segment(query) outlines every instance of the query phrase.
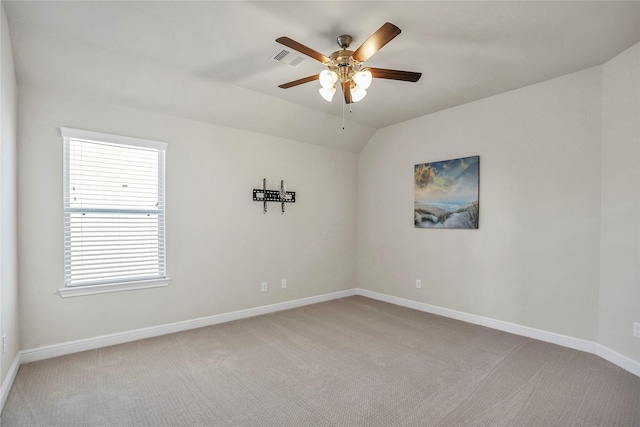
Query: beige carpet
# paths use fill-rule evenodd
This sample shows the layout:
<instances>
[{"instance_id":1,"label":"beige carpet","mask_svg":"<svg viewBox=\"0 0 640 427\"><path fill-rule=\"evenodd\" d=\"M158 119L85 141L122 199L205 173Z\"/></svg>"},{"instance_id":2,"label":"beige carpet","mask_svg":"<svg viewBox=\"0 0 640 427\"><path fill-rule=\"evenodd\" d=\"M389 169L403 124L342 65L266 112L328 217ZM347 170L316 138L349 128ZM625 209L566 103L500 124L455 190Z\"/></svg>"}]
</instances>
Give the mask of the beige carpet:
<instances>
[{"instance_id":1,"label":"beige carpet","mask_svg":"<svg viewBox=\"0 0 640 427\"><path fill-rule=\"evenodd\" d=\"M323 426L463 425L554 426L577 425L604 426L640 426L640 379L602 359L589 354L360 297L348 298L248 319L23 365L20 369L1 418L2 426Z\"/></svg>"}]
</instances>

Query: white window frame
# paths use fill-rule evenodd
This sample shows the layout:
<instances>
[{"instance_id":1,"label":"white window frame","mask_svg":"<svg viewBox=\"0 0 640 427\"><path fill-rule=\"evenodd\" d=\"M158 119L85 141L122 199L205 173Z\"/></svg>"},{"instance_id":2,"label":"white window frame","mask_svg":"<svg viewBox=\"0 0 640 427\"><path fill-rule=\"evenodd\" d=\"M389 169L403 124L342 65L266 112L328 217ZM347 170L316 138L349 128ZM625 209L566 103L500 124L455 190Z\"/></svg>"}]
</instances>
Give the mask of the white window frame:
<instances>
[{"instance_id":1,"label":"white window frame","mask_svg":"<svg viewBox=\"0 0 640 427\"><path fill-rule=\"evenodd\" d=\"M67 240L68 236L67 225L70 213L73 209L65 205L64 213L65 221L65 267L65 287L58 290L62 298L131 290L161 287L169 285L170 279L166 274L166 237L164 229L164 215L165 211L164 200L164 154L166 150L167 144L162 142L76 129L61 127L60 134L64 140L64 196L67 201L69 189L68 180L69 172L68 145L71 140L82 140L146 148L156 149L160 154L161 163L158 173L158 177L162 194L162 204L159 219L162 223L161 227L162 241L159 257L163 258L164 276L145 280L124 280L105 283L69 286L66 276L71 264L67 261L68 251Z\"/></svg>"}]
</instances>

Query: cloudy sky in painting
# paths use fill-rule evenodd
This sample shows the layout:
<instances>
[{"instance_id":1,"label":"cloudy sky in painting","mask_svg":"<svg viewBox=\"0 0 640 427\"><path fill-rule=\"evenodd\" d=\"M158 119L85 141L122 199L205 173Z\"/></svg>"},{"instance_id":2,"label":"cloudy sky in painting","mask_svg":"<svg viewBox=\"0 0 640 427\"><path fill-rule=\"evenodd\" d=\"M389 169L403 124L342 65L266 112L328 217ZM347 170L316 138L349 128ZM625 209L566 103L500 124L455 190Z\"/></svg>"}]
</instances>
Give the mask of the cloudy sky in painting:
<instances>
[{"instance_id":1,"label":"cloudy sky in painting","mask_svg":"<svg viewBox=\"0 0 640 427\"><path fill-rule=\"evenodd\" d=\"M469 202L478 200L479 156L470 157L415 165L414 175L415 185L415 202L438 201L462 201Z\"/></svg>"}]
</instances>

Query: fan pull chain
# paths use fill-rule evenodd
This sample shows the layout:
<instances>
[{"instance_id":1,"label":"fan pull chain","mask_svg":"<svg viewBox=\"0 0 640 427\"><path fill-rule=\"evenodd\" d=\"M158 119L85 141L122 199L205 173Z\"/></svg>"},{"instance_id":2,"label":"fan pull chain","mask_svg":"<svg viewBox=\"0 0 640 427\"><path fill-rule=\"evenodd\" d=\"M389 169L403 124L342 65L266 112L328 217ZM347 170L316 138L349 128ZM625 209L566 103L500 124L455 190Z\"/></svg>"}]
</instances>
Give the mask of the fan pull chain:
<instances>
[{"instance_id":1,"label":"fan pull chain","mask_svg":"<svg viewBox=\"0 0 640 427\"><path fill-rule=\"evenodd\" d=\"M345 109L346 99L345 101L343 97L342 108L342 114L343 124L342 128L344 132L345 129Z\"/></svg>"}]
</instances>

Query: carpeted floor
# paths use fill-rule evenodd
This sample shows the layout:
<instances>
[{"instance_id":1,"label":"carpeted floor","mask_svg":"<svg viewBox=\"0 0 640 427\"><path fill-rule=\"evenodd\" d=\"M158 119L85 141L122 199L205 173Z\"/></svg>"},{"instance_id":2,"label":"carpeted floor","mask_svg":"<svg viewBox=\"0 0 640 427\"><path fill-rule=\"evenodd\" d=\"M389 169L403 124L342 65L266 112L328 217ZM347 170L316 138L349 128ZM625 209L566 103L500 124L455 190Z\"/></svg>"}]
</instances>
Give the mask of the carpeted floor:
<instances>
[{"instance_id":1,"label":"carpeted floor","mask_svg":"<svg viewBox=\"0 0 640 427\"><path fill-rule=\"evenodd\" d=\"M640 379L597 356L357 296L258 317L22 365L0 420L2 426L322 426L464 425L553 426L579 425L600 426L640 426Z\"/></svg>"}]
</instances>

